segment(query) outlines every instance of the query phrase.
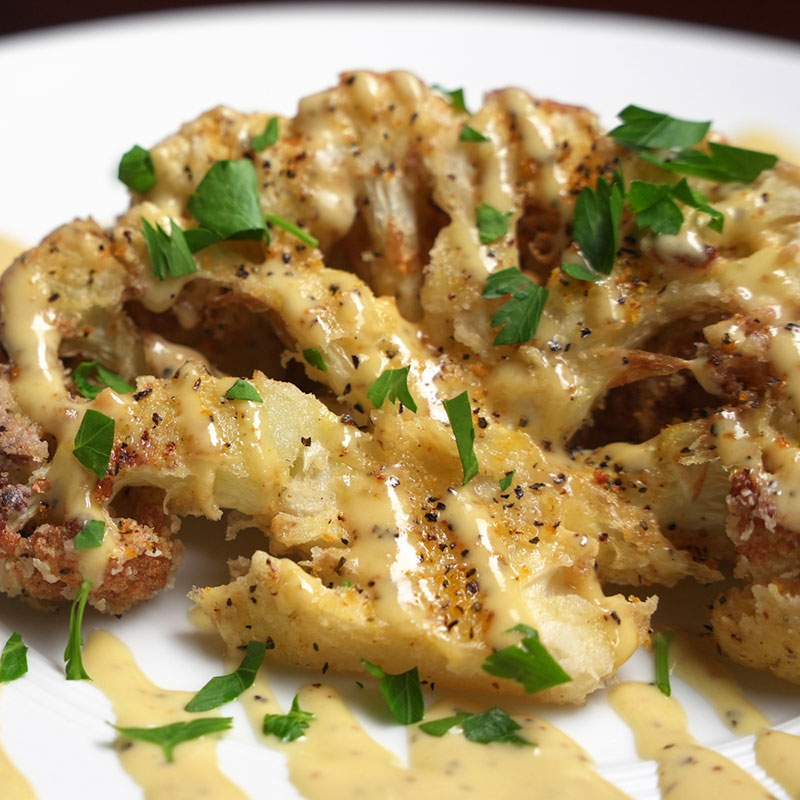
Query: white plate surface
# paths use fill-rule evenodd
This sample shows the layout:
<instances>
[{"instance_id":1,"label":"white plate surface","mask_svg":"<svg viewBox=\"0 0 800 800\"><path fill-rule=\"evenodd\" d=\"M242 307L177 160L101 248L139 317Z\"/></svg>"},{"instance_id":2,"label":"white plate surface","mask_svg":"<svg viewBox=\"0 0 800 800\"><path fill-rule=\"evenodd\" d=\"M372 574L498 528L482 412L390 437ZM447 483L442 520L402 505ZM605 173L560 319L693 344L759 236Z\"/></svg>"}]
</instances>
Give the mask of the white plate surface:
<instances>
[{"instance_id":1,"label":"white plate surface","mask_svg":"<svg viewBox=\"0 0 800 800\"><path fill-rule=\"evenodd\" d=\"M243 110L269 110L292 116L299 97L334 84L339 71L356 68L413 70L428 82L466 88L468 104L475 107L486 90L514 84L541 95L594 108L609 127L617 110L632 102L688 118L713 118L716 128L733 136L755 131L800 144L800 105L790 101L800 83L800 47L745 35L616 16L524 10L494 6L326 5L229 8L122 19L0 39L0 233L32 245L54 227L77 216L91 215L106 224L127 205L127 193L114 177L119 156L135 142L148 147L202 111L221 103ZM105 720L112 719L109 703L89 683L64 682L61 658L67 631L66 613L43 615L0 597L0 640L18 629L31 647L31 672L0 694L0 734L5 748L44 800L94 797L94 786L118 800L141 798L141 791L119 767ZM188 624L185 592L192 584L225 581L224 557L253 552L253 538L221 546L219 533L207 528L185 538L190 547L175 588L119 620L88 613L86 628L107 627L128 643L148 676L167 688L195 689L220 670L222 650L214 638L198 633ZM657 798L653 764L636 759L630 733L598 695L584 708L543 712L591 751L603 773L638 800ZM219 746L223 768L254 798L298 798L287 777L283 757L257 744L240 710L232 703L235 727ZM676 694L690 710L692 733L762 777L754 764L751 740L734 738L693 690L676 681ZM796 690L776 681L740 672L750 694L780 728L800 734L800 699ZM352 679L337 681L371 732L390 747L402 752L402 733L381 724L377 703L358 701ZM274 679L280 699L289 701L296 687L319 676L276 669ZM651 656L640 652L622 672L625 677L651 679Z\"/></svg>"}]
</instances>

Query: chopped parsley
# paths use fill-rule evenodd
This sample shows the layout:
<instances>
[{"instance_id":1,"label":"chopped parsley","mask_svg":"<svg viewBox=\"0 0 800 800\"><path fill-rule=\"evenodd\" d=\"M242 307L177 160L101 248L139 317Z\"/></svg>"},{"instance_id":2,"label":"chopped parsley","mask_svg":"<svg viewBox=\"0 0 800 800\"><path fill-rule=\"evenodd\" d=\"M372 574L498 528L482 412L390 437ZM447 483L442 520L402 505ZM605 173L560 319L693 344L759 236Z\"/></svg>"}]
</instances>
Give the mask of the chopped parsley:
<instances>
[{"instance_id":1,"label":"chopped parsley","mask_svg":"<svg viewBox=\"0 0 800 800\"><path fill-rule=\"evenodd\" d=\"M0 655L0 682L9 682L17 679L24 675L28 671L27 656L27 647L24 643L21 636L18 632L13 632L6 642Z\"/></svg>"},{"instance_id":2,"label":"chopped parsley","mask_svg":"<svg viewBox=\"0 0 800 800\"><path fill-rule=\"evenodd\" d=\"M410 366L406 366L398 369L387 369L374 381L367 392L367 397L372 400L375 408L381 408L387 397L392 404L398 401L415 413L418 411L417 406L409 390L407 383Z\"/></svg>"},{"instance_id":3,"label":"chopped parsley","mask_svg":"<svg viewBox=\"0 0 800 800\"><path fill-rule=\"evenodd\" d=\"M73 370L72 377L76 387L82 396L88 399L95 399L100 392L107 386L119 394L126 394L134 391L135 387L113 372L105 368L96 361L83 361ZM90 379L94 372L93 383Z\"/></svg>"},{"instance_id":4,"label":"chopped parsley","mask_svg":"<svg viewBox=\"0 0 800 800\"><path fill-rule=\"evenodd\" d=\"M672 192L674 197L684 204L697 209L707 214L711 217L708 227L720 233L723 231L724 223L724 214L710 205L706 196L699 192L693 191L684 177L680 182L672 187Z\"/></svg>"},{"instance_id":5,"label":"chopped parsley","mask_svg":"<svg viewBox=\"0 0 800 800\"><path fill-rule=\"evenodd\" d=\"M320 244L317 239L308 233L299 226L279 216L272 214L266 214L265 219L269 224L287 231L309 247L316 247Z\"/></svg>"},{"instance_id":6,"label":"chopped parsley","mask_svg":"<svg viewBox=\"0 0 800 800\"><path fill-rule=\"evenodd\" d=\"M306 362L310 365L323 372L327 372L328 368L321 353L315 348L307 348L302 351L302 354Z\"/></svg>"},{"instance_id":7,"label":"chopped parsley","mask_svg":"<svg viewBox=\"0 0 800 800\"><path fill-rule=\"evenodd\" d=\"M295 695L289 713L285 715L268 714L264 717L262 729L265 735L274 735L282 742L291 742L303 736L310 723L315 720L315 714L302 710L299 705L299 695Z\"/></svg>"},{"instance_id":8,"label":"chopped parsley","mask_svg":"<svg viewBox=\"0 0 800 800\"><path fill-rule=\"evenodd\" d=\"M674 635L674 631L669 630L656 633L653 641L654 645L655 661L656 684L657 688L668 698L671 694L669 656L669 648Z\"/></svg>"},{"instance_id":9,"label":"chopped parsley","mask_svg":"<svg viewBox=\"0 0 800 800\"><path fill-rule=\"evenodd\" d=\"M514 479L515 471L512 470L506 473L499 481L500 490L503 492L507 491L510 487Z\"/></svg>"},{"instance_id":10,"label":"chopped parsley","mask_svg":"<svg viewBox=\"0 0 800 800\"><path fill-rule=\"evenodd\" d=\"M548 290L536 284L516 268L512 267L490 274L482 293L482 297L489 299L508 297L506 301L493 315L490 322L492 327L502 327L493 341L493 345L505 345L522 344L532 339L535 335L548 294Z\"/></svg>"},{"instance_id":11,"label":"chopped parsley","mask_svg":"<svg viewBox=\"0 0 800 800\"><path fill-rule=\"evenodd\" d=\"M639 180L633 180L628 193L628 201L636 217L637 224L640 229L649 228L653 234L660 235L666 234L674 235L679 232L684 220L683 213L673 198L672 187L666 183L658 185L653 183Z\"/></svg>"},{"instance_id":12,"label":"chopped parsley","mask_svg":"<svg viewBox=\"0 0 800 800\"><path fill-rule=\"evenodd\" d=\"M478 474L479 468L477 457L474 450L475 433L468 393L465 391L460 394L443 402L456 442L458 453L461 461L463 474L462 487Z\"/></svg>"},{"instance_id":13,"label":"chopped parsley","mask_svg":"<svg viewBox=\"0 0 800 800\"><path fill-rule=\"evenodd\" d=\"M267 123L264 132L251 138L251 146L256 151L260 151L275 144L278 140L279 136L279 120L277 116L272 116Z\"/></svg>"},{"instance_id":14,"label":"chopped parsley","mask_svg":"<svg viewBox=\"0 0 800 800\"><path fill-rule=\"evenodd\" d=\"M121 157L118 168L118 178L133 191L139 194L144 194L155 186L156 182L154 165L149 151L137 145L135 145Z\"/></svg>"},{"instance_id":15,"label":"chopped parsley","mask_svg":"<svg viewBox=\"0 0 800 800\"><path fill-rule=\"evenodd\" d=\"M267 234L261 207L257 177L253 163L249 159L220 160L212 165L188 201L188 209L203 228L213 233L221 240L232 239L264 239Z\"/></svg>"},{"instance_id":16,"label":"chopped parsley","mask_svg":"<svg viewBox=\"0 0 800 800\"><path fill-rule=\"evenodd\" d=\"M578 280L589 281L598 281L604 277L601 273L596 272L586 265L578 263L565 263L561 265L561 270L568 275Z\"/></svg>"},{"instance_id":17,"label":"chopped parsley","mask_svg":"<svg viewBox=\"0 0 800 800\"><path fill-rule=\"evenodd\" d=\"M502 212L490 205L485 203L476 209L476 221L481 244L487 245L499 239L507 234L509 229L509 220L512 216L512 212Z\"/></svg>"},{"instance_id":18,"label":"chopped parsley","mask_svg":"<svg viewBox=\"0 0 800 800\"><path fill-rule=\"evenodd\" d=\"M763 170L772 168L776 164L778 159L776 155L710 142L708 145L709 153L693 149L683 150L662 158L646 152L639 153L641 158L668 171L718 182L736 182L749 183L755 180Z\"/></svg>"},{"instance_id":19,"label":"chopped parsley","mask_svg":"<svg viewBox=\"0 0 800 800\"><path fill-rule=\"evenodd\" d=\"M624 122L608 134L622 144L631 147L640 147L650 149L664 149L687 148L701 141L706 135L711 125L710 121L696 122L675 118L663 113L655 112L630 104L617 115Z\"/></svg>"},{"instance_id":20,"label":"chopped parsley","mask_svg":"<svg viewBox=\"0 0 800 800\"><path fill-rule=\"evenodd\" d=\"M233 385L227 391L224 396L228 399L245 400L250 402L263 403L263 399L259 393L251 383L242 379L236 379Z\"/></svg>"},{"instance_id":21,"label":"chopped parsley","mask_svg":"<svg viewBox=\"0 0 800 800\"><path fill-rule=\"evenodd\" d=\"M76 594L70 609L69 636L64 655L66 680L92 680L86 672L82 663L81 649L83 644L81 630L85 607L92 585L91 581L83 580Z\"/></svg>"},{"instance_id":22,"label":"chopped parsley","mask_svg":"<svg viewBox=\"0 0 800 800\"><path fill-rule=\"evenodd\" d=\"M465 113L469 113L465 103L463 88L448 90L438 84L433 84L431 88L440 93L447 101L454 110Z\"/></svg>"},{"instance_id":23,"label":"chopped parsley","mask_svg":"<svg viewBox=\"0 0 800 800\"><path fill-rule=\"evenodd\" d=\"M535 693L572 680L552 657L539 639L537 631L525 624L518 624L506 632L519 632L524 635L519 644L506 647L492 654L483 662L482 667L485 671L492 675L513 680L521 684L527 694Z\"/></svg>"},{"instance_id":24,"label":"chopped parsley","mask_svg":"<svg viewBox=\"0 0 800 800\"><path fill-rule=\"evenodd\" d=\"M215 733L219 733L229 730L233 723L233 718L209 717L183 721L156 727L123 727L112 725L118 733L129 739L155 744L161 748L167 762L174 762L174 748L181 743Z\"/></svg>"},{"instance_id":25,"label":"chopped parsley","mask_svg":"<svg viewBox=\"0 0 800 800\"><path fill-rule=\"evenodd\" d=\"M92 549L100 546L104 540L105 532L105 523L101 520L93 519L86 522L79 533L74 537L74 546L76 550Z\"/></svg>"},{"instance_id":26,"label":"chopped parsley","mask_svg":"<svg viewBox=\"0 0 800 800\"><path fill-rule=\"evenodd\" d=\"M81 464L91 471L101 480L107 472L114 440L114 432L115 424L114 419L93 409L87 409L75 437L74 442L73 454Z\"/></svg>"},{"instance_id":27,"label":"chopped parsley","mask_svg":"<svg viewBox=\"0 0 800 800\"><path fill-rule=\"evenodd\" d=\"M618 245L620 224L624 202L624 186L620 177L616 176L610 185L604 178L599 178L595 190L585 186L581 191L576 202L573 225L574 237L590 266L597 272L607 275L611 273L615 262Z\"/></svg>"},{"instance_id":28,"label":"chopped parsley","mask_svg":"<svg viewBox=\"0 0 800 800\"><path fill-rule=\"evenodd\" d=\"M247 646L246 652L240 665L234 672L221 676L213 677L184 707L187 712L202 712L218 707L236 698L246 689L252 685L263 660L266 649L266 643L252 640Z\"/></svg>"},{"instance_id":29,"label":"chopped parsley","mask_svg":"<svg viewBox=\"0 0 800 800\"><path fill-rule=\"evenodd\" d=\"M465 123L462 127L459 135L458 140L462 142L476 142L481 143L491 141L488 137L478 131L470 125Z\"/></svg>"},{"instance_id":30,"label":"chopped parsley","mask_svg":"<svg viewBox=\"0 0 800 800\"><path fill-rule=\"evenodd\" d=\"M367 672L378 678L381 692L388 705L391 714L400 724L407 725L417 722L422 719L424 712L424 705L417 667L396 675L388 674L379 666L362 658L361 662Z\"/></svg>"},{"instance_id":31,"label":"chopped parsley","mask_svg":"<svg viewBox=\"0 0 800 800\"><path fill-rule=\"evenodd\" d=\"M486 711L474 714L460 712L455 715L421 724L419 728L424 732L433 736L441 737L453 727L460 726L466 738L470 741L481 744L496 742L530 746L534 744L521 737L517 732L521 729L521 725L500 708L496 706Z\"/></svg>"},{"instance_id":32,"label":"chopped parsley","mask_svg":"<svg viewBox=\"0 0 800 800\"><path fill-rule=\"evenodd\" d=\"M142 233L145 239L153 273L158 280L162 281L172 277L179 277L195 273L197 269L191 250L182 229L170 218L171 233L167 234L159 224L154 228L146 219L142 218Z\"/></svg>"}]
</instances>

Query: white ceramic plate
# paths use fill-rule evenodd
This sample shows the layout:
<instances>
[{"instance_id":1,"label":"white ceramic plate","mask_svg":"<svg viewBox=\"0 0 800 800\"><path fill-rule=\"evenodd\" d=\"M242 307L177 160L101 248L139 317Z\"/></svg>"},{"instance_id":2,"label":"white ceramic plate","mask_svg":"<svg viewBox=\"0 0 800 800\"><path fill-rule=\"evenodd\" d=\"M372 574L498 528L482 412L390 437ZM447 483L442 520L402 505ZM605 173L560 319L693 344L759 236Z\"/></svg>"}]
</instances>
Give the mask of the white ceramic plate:
<instances>
[{"instance_id":1,"label":"white ceramic plate","mask_svg":"<svg viewBox=\"0 0 800 800\"><path fill-rule=\"evenodd\" d=\"M539 11L494 7L357 5L244 8L150 16L70 27L0 40L0 233L31 245L58 224L88 214L105 224L128 205L125 189L114 178L118 157L134 143L148 146L209 107L222 103L244 110L270 110L292 115L299 97L332 85L341 70L406 68L448 87L466 86L468 103L476 107L484 90L514 84L541 95L592 107L611 126L615 112L631 102L691 118L713 118L716 128L733 136L754 131L800 145L800 105L790 101L800 83L800 47L750 36L616 16ZM108 702L88 683L63 681L61 656L67 635L67 614L43 615L0 597L0 640L18 629L31 647L31 672L0 694L0 730L4 747L44 800L96 797L96 787L120 800L140 798L142 792L119 767L105 720L113 719ZM185 534L189 549L174 589L118 620L87 613L86 629L104 626L128 642L147 675L166 688L196 689L221 669L221 648L214 638L198 633L188 624L185 591L193 584L225 581L224 557L253 552L252 538L220 545L221 536L208 528ZM654 766L636 759L630 733L598 695L584 708L543 712L593 753L601 772L637 799L657 798ZM257 744L240 710L232 703L235 728L219 745L223 768L254 798L296 798L281 756ZM751 740L734 738L694 691L676 681L676 693L689 709L694 734L763 778L754 764ZM781 728L800 734L800 700L795 689L766 677L741 674L755 700ZM402 733L380 723L376 704L353 703L370 732L390 747L402 751ZM319 676L284 670L273 675L279 698L288 702L297 686ZM640 652L623 671L623 676L651 679L651 656ZM356 697L352 679L333 680L349 696ZM778 798L786 795L768 782Z\"/></svg>"}]
</instances>

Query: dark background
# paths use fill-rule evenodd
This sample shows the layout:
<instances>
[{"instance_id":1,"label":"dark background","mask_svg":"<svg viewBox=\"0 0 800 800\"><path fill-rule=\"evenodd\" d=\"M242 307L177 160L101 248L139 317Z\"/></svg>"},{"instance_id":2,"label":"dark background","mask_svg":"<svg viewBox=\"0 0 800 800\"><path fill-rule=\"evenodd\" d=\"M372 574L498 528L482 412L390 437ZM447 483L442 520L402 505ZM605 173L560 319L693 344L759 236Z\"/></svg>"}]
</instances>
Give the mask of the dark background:
<instances>
[{"instance_id":1,"label":"dark background","mask_svg":"<svg viewBox=\"0 0 800 800\"><path fill-rule=\"evenodd\" d=\"M505 0L505 4L523 7L546 6L559 8L612 11L719 26L800 41L800 2L796 0L752 0L748 3L737 0L659 0L649 3L645 0L555 0L545 3L527 2L523 0ZM0 15L0 34L5 34L77 21L142 12L181 8L226 5L218 0L7 0L6 7ZM452 2L453 7L464 6L464 2ZM274 4L261 0L261 6Z\"/></svg>"}]
</instances>

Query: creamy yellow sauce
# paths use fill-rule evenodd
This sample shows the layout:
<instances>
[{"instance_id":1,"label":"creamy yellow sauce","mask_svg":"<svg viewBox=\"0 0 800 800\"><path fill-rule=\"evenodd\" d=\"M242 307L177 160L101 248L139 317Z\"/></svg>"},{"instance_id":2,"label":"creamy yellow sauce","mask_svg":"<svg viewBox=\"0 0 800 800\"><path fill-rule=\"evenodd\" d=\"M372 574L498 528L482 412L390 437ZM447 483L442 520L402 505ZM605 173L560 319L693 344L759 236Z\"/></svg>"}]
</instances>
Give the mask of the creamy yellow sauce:
<instances>
[{"instance_id":1,"label":"creamy yellow sauce","mask_svg":"<svg viewBox=\"0 0 800 800\"><path fill-rule=\"evenodd\" d=\"M265 743L286 753L291 781L308 800L329 800L333 798L392 798L396 800L440 800L444 798L529 796L532 787L536 787L536 796L551 800L590 797L600 800L623 800L627 796L597 775L586 752L565 734L542 719L526 715L513 716L522 727L518 734L536 744L535 748L504 743L480 744L469 742L457 728L438 739L419 731L417 725L408 726L408 767L369 736L353 716L338 693L329 686L314 684L299 691L299 707L316 715L302 738L285 744L261 733L264 715L282 713L262 669L254 685L241 697L255 731ZM459 710L476 710L471 703L447 702L438 703L426 713L426 720L450 715Z\"/></svg>"},{"instance_id":2,"label":"creamy yellow sauce","mask_svg":"<svg viewBox=\"0 0 800 800\"><path fill-rule=\"evenodd\" d=\"M793 800L800 798L800 737L776 730L762 732L756 739L755 751L758 764L777 782L784 788Z\"/></svg>"},{"instance_id":3,"label":"creamy yellow sauce","mask_svg":"<svg viewBox=\"0 0 800 800\"><path fill-rule=\"evenodd\" d=\"M20 773L11 761L1 746L0 748L0 785L3 800L35 800L36 795L32 787L25 777ZM0 692L2 689L2 684L0 684Z\"/></svg>"},{"instance_id":4,"label":"creamy yellow sauce","mask_svg":"<svg viewBox=\"0 0 800 800\"><path fill-rule=\"evenodd\" d=\"M13 238L0 235L0 274L5 270L20 253L26 248Z\"/></svg>"},{"instance_id":5,"label":"creamy yellow sauce","mask_svg":"<svg viewBox=\"0 0 800 800\"><path fill-rule=\"evenodd\" d=\"M673 640L670 650L670 663L673 670L679 677L699 691L712 705L723 722L734 732L740 735L758 734L770 728L770 722L764 714L746 698L730 671L714 653L711 648L685 633L678 632Z\"/></svg>"},{"instance_id":6,"label":"creamy yellow sauce","mask_svg":"<svg viewBox=\"0 0 800 800\"><path fill-rule=\"evenodd\" d=\"M716 752L698 744L688 731L686 713L677 701L664 695L653 685L628 681L610 689L609 700L614 709L633 730L638 754L642 758L656 761L658 765L658 782L662 796L674 800L696 800L703 797L722 796L727 800L774 800L773 796L751 776L733 762Z\"/></svg>"},{"instance_id":7,"label":"creamy yellow sauce","mask_svg":"<svg viewBox=\"0 0 800 800\"><path fill-rule=\"evenodd\" d=\"M180 743L174 750L174 762L167 762L160 747L150 743L133 741L119 736L115 744L121 765L143 790L146 800L198 800L203 797L219 800L247 800L247 796L219 769L216 748L216 735ZM192 692L163 690L152 683L137 666L129 649L113 635L103 631L93 631L83 651L84 665L95 686L104 692L113 705L117 725L127 727L146 727L163 725L205 716L220 716L216 711L205 712L201 715L185 712L182 707L194 696Z\"/></svg>"}]
</instances>

